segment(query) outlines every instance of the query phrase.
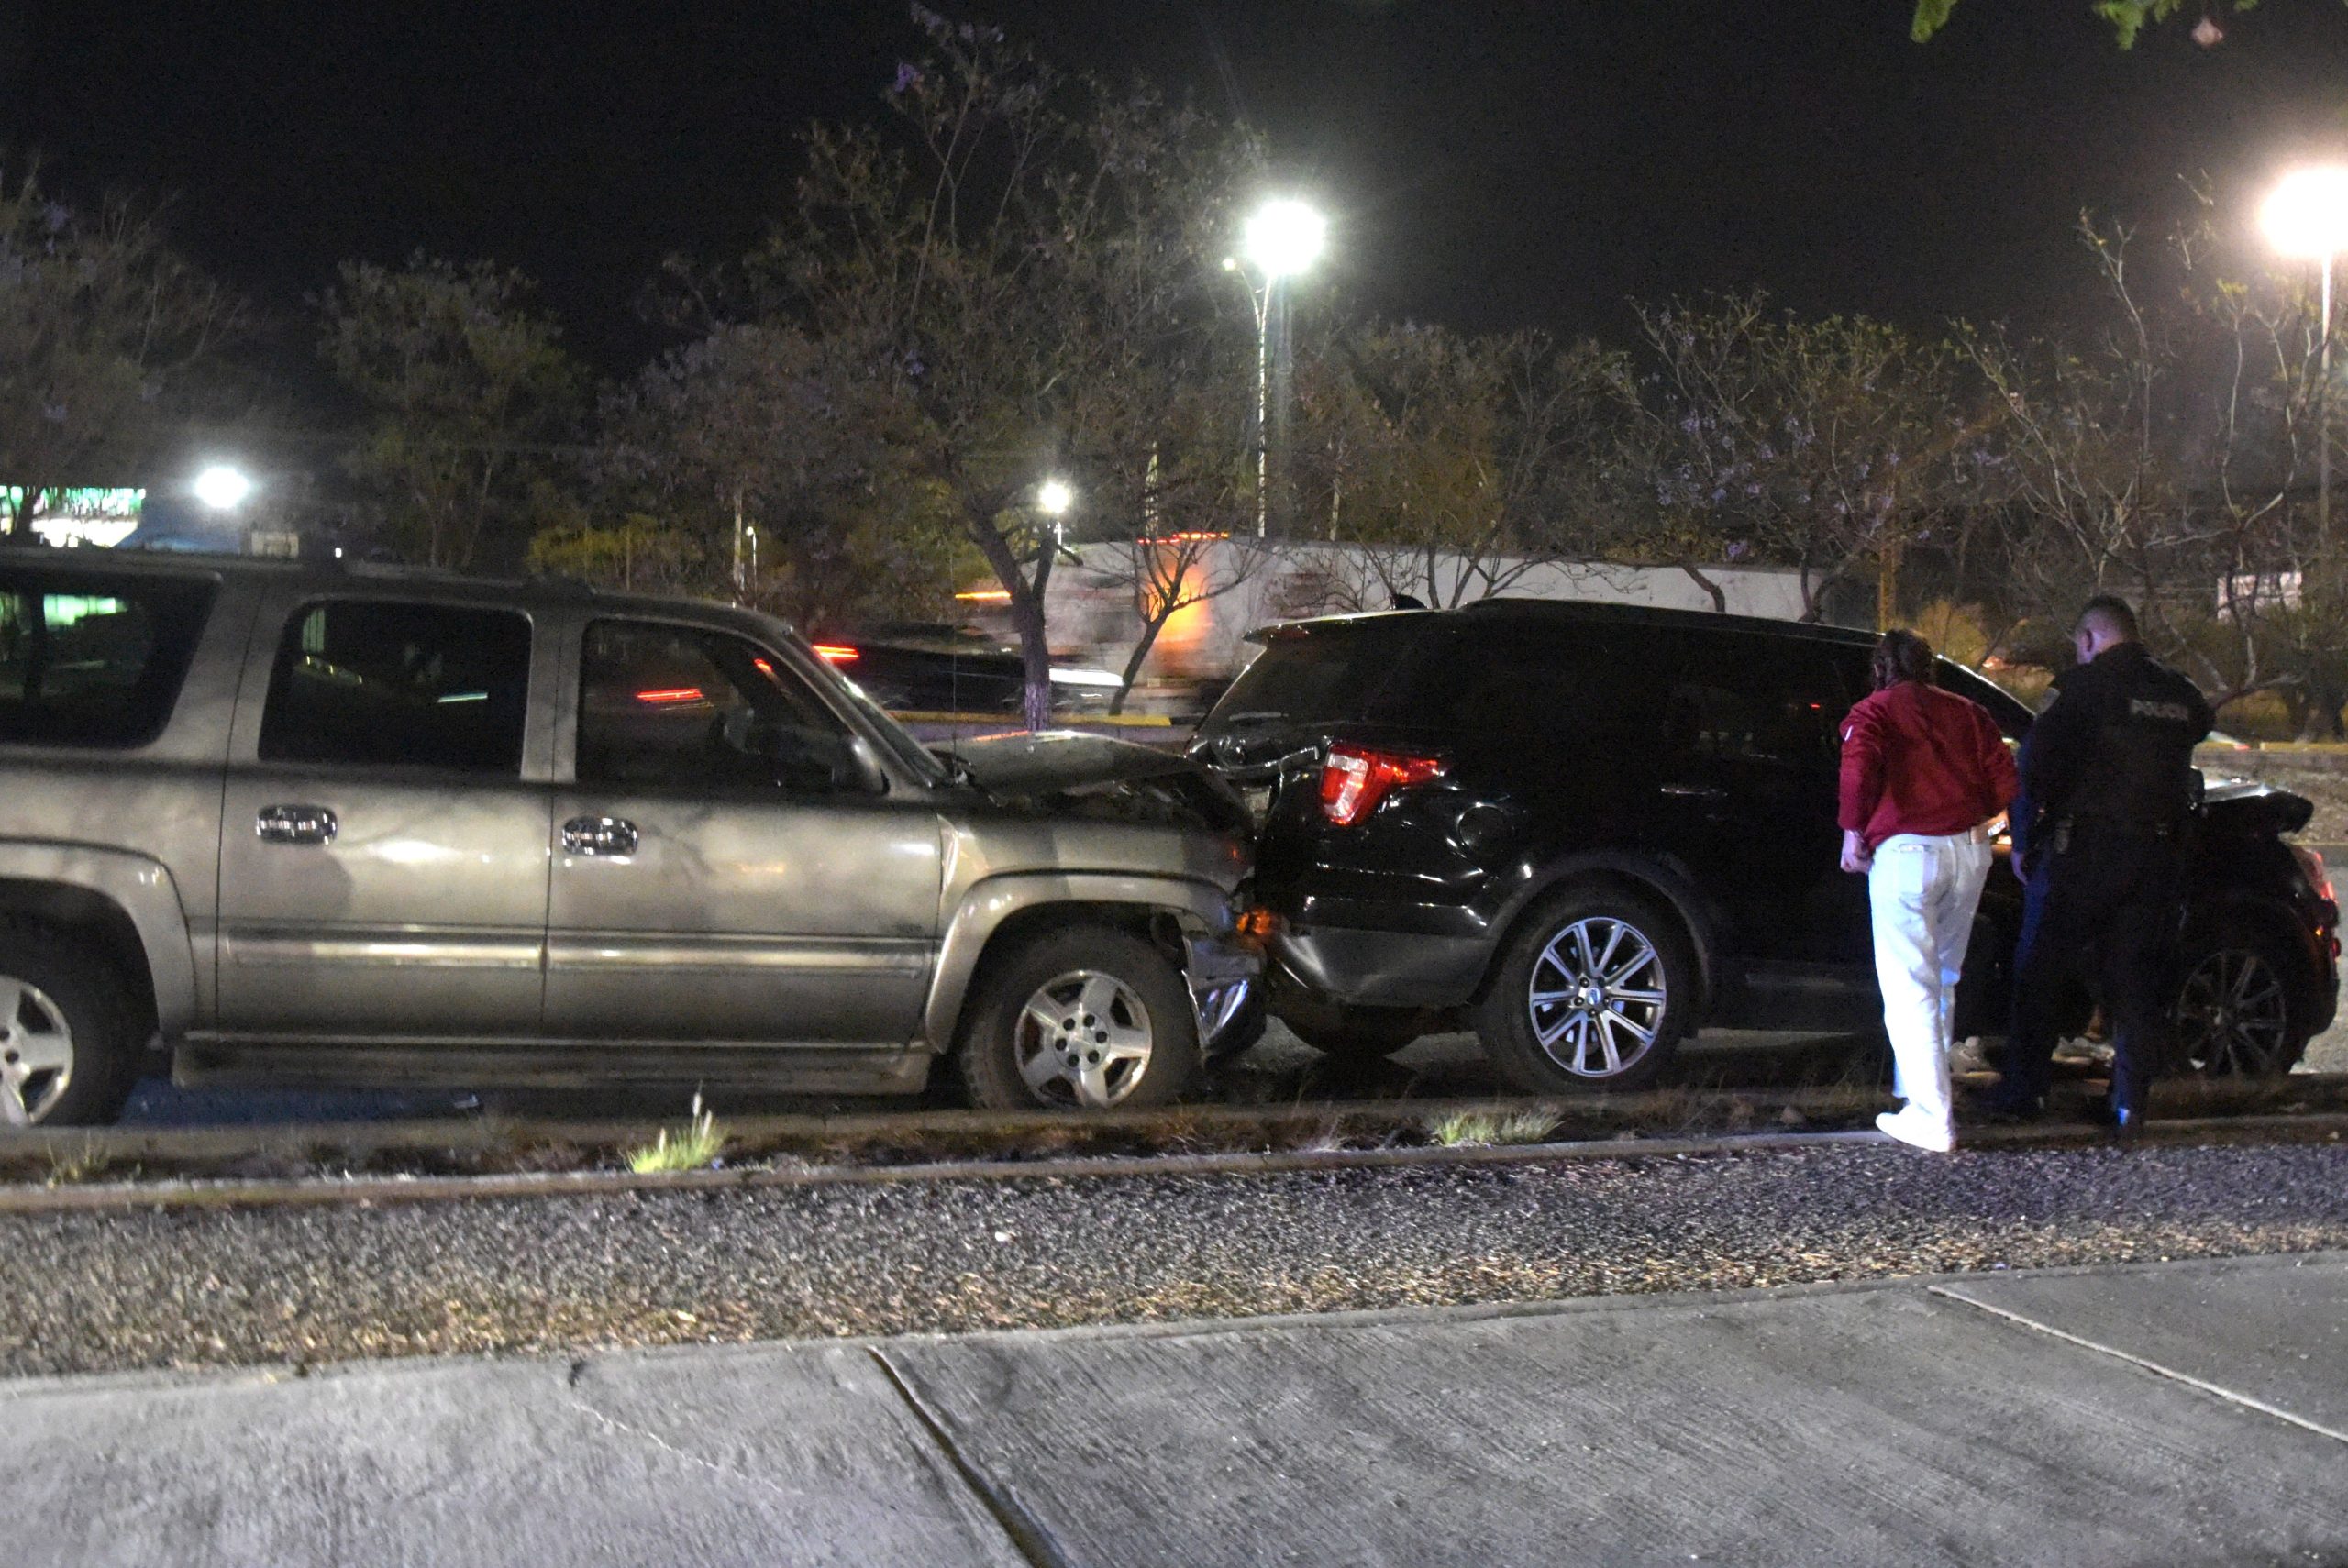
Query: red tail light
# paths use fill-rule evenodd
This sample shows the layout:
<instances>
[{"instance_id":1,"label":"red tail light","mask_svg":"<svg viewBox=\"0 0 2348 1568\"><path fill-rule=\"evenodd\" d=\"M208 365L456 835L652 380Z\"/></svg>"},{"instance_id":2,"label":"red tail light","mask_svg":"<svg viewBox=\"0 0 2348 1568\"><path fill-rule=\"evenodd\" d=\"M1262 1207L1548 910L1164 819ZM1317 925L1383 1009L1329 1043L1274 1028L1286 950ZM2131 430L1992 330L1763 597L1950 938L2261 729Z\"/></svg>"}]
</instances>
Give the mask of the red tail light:
<instances>
[{"instance_id":1,"label":"red tail light","mask_svg":"<svg viewBox=\"0 0 2348 1568\"><path fill-rule=\"evenodd\" d=\"M841 645L814 645L814 650L819 657L835 665L855 662L859 657L859 651L852 646Z\"/></svg>"},{"instance_id":2,"label":"red tail light","mask_svg":"<svg viewBox=\"0 0 2348 1568\"><path fill-rule=\"evenodd\" d=\"M1439 757L1385 752L1342 742L1330 745L1322 775L1321 800L1324 818L1335 825L1350 827L1361 821L1391 791L1423 784L1444 776L1447 765Z\"/></svg>"},{"instance_id":3,"label":"red tail light","mask_svg":"<svg viewBox=\"0 0 2348 1568\"><path fill-rule=\"evenodd\" d=\"M2337 903L2334 887L2320 853L2299 845L2289 845L2289 848L2312 890L2325 901Z\"/></svg>"},{"instance_id":4,"label":"red tail light","mask_svg":"<svg viewBox=\"0 0 2348 1568\"><path fill-rule=\"evenodd\" d=\"M703 692L697 687L676 688L639 690L636 695L637 701L649 705L669 705L703 701Z\"/></svg>"}]
</instances>

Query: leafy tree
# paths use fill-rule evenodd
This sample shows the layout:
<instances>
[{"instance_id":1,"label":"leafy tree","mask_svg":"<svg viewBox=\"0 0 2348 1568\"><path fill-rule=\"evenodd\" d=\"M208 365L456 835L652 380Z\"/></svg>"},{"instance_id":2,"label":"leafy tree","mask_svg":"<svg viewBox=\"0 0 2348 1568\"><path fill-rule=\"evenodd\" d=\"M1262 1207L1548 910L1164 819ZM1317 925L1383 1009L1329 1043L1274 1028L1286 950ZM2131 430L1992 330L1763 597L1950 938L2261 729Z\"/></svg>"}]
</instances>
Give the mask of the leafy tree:
<instances>
[{"instance_id":1,"label":"leafy tree","mask_svg":"<svg viewBox=\"0 0 2348 1568\"><path fill-rule=\"evenodd\" d=\"M2111 26L2117 44L2122 50L2131 49L2145 27L2168 21L2179 15L2198 13L2201 19L2196 29L2197 40L2207 46L2220 42L2224 35L2209 14L2214 9L2230 9L2238 13L2254 9L2258 0L2222 0L2215 6L2203 0L2188 6L2187 0L2096 0L2088 7L2092 15ZM1928 41L1950 22L1957 0L1915 0L1911 34L1918 43Z\"/></svg>"},{"instance_id":2,"label":"leafy tree","mask_svg":"<svg viewBox=\"0 0 2348 1568\"><path fill-rule=\"evenodd\" d=\"M803 319L836 364L855 364L892 403L908 470L936 495L1005 591L1025 657L1029 722L1043 723L1050 703L1043 596L1058 554L1055 531L1031 502L1046 474L1131 473L1146 469L1154 404L1175 381L1162 367L1228 311L1213 293L1233 193L1256 157L1248 138L1142 84L1120 91L1093 77L1063 75L992 29L958 26L917 8L931 53L901 68L889 95L892 126L820 127L810 135L797 211L750 269L770 310Z\"/></svg>"},{"instance_id":3,"label":"leafy tree","mask_svg":"<svg viewBox=\"0 0 2348 1568\"><path fill-rule=\"evenodd\" d=\"M462 265L417 254L398 271L358 261L342 264L338 285L317 302L323 358L336 377L367 408L368 427L348 467L380 493L395 540L404 554L430 565L465 568L487 553L510 557L526 541L564 461L570 458L584 379L560 344L559 327L531 304L532 285L522 274L482 260Z\"/></svg>"},{"instance_id":4,"label":"leafy tree","mask_svg":"<svg viewBox=\"0 0 2348 1568\"><path fill-rule=\"evenodd\" d=\"M684 547L679 562L694 589L770 605L811 626L867 614L888 618L921 613L949 594L957 571L972 569L935 496L900 458L899 408L885 385L789 324L717 323L696 341L665 357L604 400L597 468L603 489L641 514L661 516Z\"/></svg>"},{"instance_id":5,"label":"leafy tree","mask_svg":"<svg viewBox=\"0 0 2348 1568\"><path fill-rule=\"evenodd\" d=\"M54 486L102 480L150 459L155 444L182 419L226 347L249 326L244 304L171 251L151 212L124 198L80 210L54 197L33 169L13 173L0 167L0 479L29 497ZM0 514L0 535L24 521Z\"/></svg>"}]
</instances>

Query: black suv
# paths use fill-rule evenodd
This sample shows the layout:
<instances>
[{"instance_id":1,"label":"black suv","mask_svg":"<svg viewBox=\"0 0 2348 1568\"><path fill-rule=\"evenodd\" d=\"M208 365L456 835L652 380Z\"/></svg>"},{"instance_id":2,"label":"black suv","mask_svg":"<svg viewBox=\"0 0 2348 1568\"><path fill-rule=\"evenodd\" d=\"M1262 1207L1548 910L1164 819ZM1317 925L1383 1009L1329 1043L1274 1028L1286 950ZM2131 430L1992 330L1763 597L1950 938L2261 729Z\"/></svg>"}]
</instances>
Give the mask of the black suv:
<instances>
[{"instance_id":1,"label":"black suv","mask_svg":"<svg viewBox=\"0 0 2348 1568\"><path fill-rule=\"evenodd\" d=\"M1536 1092L1640 1086L1661 1075L1680 1038L1701 1025L1861 1031L1880 1023L1865 879L1837 869L1836 794L1839 721L1867 690L1872 635L1838 628L1611 605L1494 600L1451 611L1394 613L1299 622L1256 634L1264 649L1203 722L1191 752L1250 796L1262 822L1257 889L1276 962L1269 1005L1306 1042L1335 1053L1384 1055L1449 1021L1465 1021L1512 1079ZM2287 1072L2332 1016L2337 990L2337 908L2320 857L2279 838L2309 820L2309 801L2260 785L2234 783L2206 790L2179 982L2179 1054L2203 1072ZM1968 962L1956 1033L2001 1033L2021 895L2001 845ZM1967 670L1943 662L1942 684L1982 702L2017 742L2032 720L2027 706Z\"/></svg>"}]
</instances>

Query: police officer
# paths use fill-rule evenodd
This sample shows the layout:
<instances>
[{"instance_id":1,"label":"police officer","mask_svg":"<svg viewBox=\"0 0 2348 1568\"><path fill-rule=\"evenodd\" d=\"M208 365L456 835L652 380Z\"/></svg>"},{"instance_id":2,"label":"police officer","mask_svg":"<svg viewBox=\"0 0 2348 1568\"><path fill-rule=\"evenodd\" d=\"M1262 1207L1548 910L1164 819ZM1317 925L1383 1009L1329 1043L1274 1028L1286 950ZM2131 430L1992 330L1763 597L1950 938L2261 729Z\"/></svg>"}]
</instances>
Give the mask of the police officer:
<instances>
[{"instance_id":1,"label":"police officer","mask_svg":"<svg viewBox=\"0 0 2348 1568\"><path fill-rule=\"evenodd\" d=\"M2165 1055L2171 997L2165 961L2182 911L2187 832L2194 801L2193 749L2213 727L2212 710L2191 680L2154 661L2141 645L2135 614L2123 601L2104 595L2088 602L2073 632L2078 664L2056 679L2057 696L2033 724L2020 753L2021 792L2011 811L2013 856L2025 882L2024 917L2015 959L2012 1025L1994 1110L2028 1116L2043 1109L2062 1016L2079 979L2093 979L2113 1032L2114 1057L2108 1109L2110 1124L2125 1135L2140 1128L2149 1083Z\"/></svg>"}]
</instances>

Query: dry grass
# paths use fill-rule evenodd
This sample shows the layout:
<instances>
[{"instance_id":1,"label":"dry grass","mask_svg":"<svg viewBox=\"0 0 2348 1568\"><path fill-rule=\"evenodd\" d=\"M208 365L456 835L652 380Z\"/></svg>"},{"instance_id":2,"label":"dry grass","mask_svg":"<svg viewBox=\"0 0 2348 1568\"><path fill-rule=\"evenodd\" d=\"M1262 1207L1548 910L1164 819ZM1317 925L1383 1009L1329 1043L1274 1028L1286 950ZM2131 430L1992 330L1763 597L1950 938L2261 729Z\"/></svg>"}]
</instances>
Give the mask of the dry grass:
<instances>
[{"instance_id":1,"label":"dry grass","mask_svg":"<svg viewBox=\"0 0 2348 1568\"><path fill-rule=\"evenodd\" d=\"M45 1185L51 1187L73 1185L87 1181L105 1172L110 1167L110 1158L98 1145L94 1139L87 1139L72 1149L52 1149L47 1152L48 1170Z\"/></svg>"},{"instance_id":2,"label":"dry grass","mask_svg":"<svg viewBox=\"0 0 2348 1568\"><path fill-rule=\"evenodd\" d=\"M1546 1141L1557 1124L1556 1117L1543 1110L1505 1114L1461 1113L1433 1119L1425 1124L1428 1134L1433 1143L1445 1147L1473 1147L1535 1143Z\"/></svg>"},{"instance_id":3,"label":"dry grass","mask_svg":"<svg viewBox=\"0 0 2348 1568\"><path fill-rule=\"evenodd\" d=\"M639 1174L692 1171L711 1167L724 1152L728 1135L714 1121L713 1112L704 1108L700 1094L694 1096L690 1121L671 1137L671 1129L662 1128L653 1144L637 1146L626 1152L625 1160L630 1171Z\"/></svg>"}]
</instances>

